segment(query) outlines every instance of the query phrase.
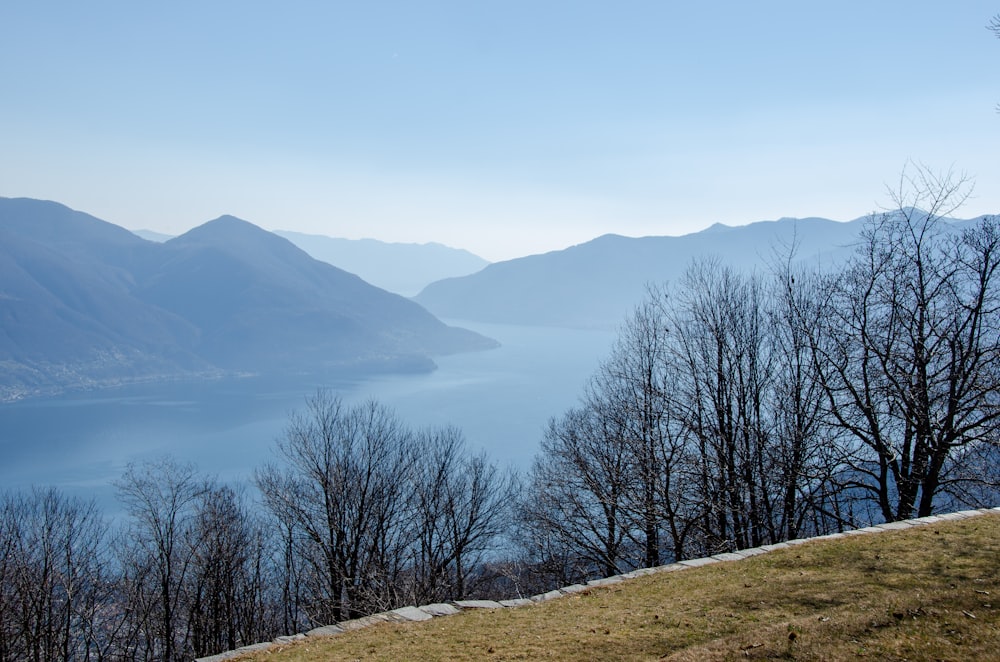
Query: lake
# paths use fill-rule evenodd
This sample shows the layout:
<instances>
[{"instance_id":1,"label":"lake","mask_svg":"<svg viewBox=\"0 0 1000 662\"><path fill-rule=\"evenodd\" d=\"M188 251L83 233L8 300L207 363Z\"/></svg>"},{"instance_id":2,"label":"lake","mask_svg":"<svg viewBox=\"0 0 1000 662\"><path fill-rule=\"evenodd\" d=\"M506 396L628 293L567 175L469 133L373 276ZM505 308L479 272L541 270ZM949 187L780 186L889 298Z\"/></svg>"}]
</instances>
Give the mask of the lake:
<instances>
[{"instance_id":1,"label":"lake","mask_svg":"<svg viewBox=\"0 0 1000 662\"><path fill-rule=\"evenodd\" d=\"M202 472L236 484L250 479L255 468L272 458L274 441L281 435L291 411L301 408L306 397L322 387L338 391L348 403L373 398L389 406L411 427L454 425L462 429L471 447L485 449L499 464L528 468L548 420L576 404L585 382L609 351L615 334L605 331L451 322L499 340L500 349L435 358L439 368L428 374L380 376L364 379L327 378L275 379L251 378L138 385L0 405L0 485L6 489L51 484L67 492L96 498L106 511L115 511L112 481L119 477L127 463L169 454L180 460L194 462Z\"/></svg>"}]
</instances>

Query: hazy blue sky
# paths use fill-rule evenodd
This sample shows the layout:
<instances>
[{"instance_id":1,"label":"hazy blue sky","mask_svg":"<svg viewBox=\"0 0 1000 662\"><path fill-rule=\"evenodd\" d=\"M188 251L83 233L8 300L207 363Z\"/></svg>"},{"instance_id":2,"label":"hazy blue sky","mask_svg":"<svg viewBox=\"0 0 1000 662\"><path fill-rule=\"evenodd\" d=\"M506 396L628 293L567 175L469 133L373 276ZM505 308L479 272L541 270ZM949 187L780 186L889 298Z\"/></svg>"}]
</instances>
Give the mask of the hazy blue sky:
<instances>
[{"instance_id":1,"label":"hazy blue sky","mask_svg":"<svg viewBox=\"0 0 1000 662\"><path fill-rule=\"evenodd\" d=\"M227 212L266 228L398 241L439 241L497 259L563 247L604 234L684 234L720 221L732 225L785 216L822 216L847 221L889 203L884 190L910 158L936 169L954 168L976 177L977 189L963 216L999 211L1000 43L985 27L1000 4L980 1L700 2L475 1L345 2L134 2L12 0L0 3L0 195L53 199L124 226L178 233Z\"/></svg>"}]
</instances>

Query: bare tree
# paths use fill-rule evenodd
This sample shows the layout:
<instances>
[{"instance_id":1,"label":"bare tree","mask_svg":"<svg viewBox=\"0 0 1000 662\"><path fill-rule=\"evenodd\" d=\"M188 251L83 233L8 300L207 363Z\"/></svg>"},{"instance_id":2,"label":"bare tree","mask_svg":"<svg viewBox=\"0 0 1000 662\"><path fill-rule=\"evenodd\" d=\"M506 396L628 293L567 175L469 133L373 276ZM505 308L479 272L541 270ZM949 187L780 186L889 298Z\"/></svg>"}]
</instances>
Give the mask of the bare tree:
<instances>
[{"instance_id":1,"label":"bare tree","mask_svg":"<svg viewBox=\"0 0 1000 662\"><path fill-rule=\"evenodd\" d=\"M263 528L254 524L232 489L212 486L208 489L190 466L167 460L130 466L118 486L132 519L111 536L94 503L68 497L52 488L0 495L0 660L160 660L183 659L273 637L281 624L273 595L264 585L272 579L265 553L266 540Z\"/></svg>"},{"instance_id":2,"label":"bare tree","mask_svg":"<svg viewBox=\"0 0 1000 662\"><path fill-rule=\"evenodd\" d=\"M774 406L774 436L767 450L767 461L778 472L777 483L781 504L777 528L788 539L798 538L802 533L816 535L854 525L844 508L844 496L838 480L843 466L834 442L840 432L828 419L821 377L814 361L813 342L822 343L822 331L827 313L823 305L821 273L794 267L794 248L787 253L785 262L775 269L771 305L772 326L775 360L772 379Z\"/></svg>"},{"instance_id":3,"label":"bare tree","mask_svg":"<svg viewBox=\"0 0 1000 662\"><path fill-rule=\"evenodd\" d=\"M660 564L662 551L670 551L674 559L767 543L798 535L803 529L820 533L843 524L836 475L841 459L824 447L828 431L824 394L813 358L811 341L819 336L804 329L824 314L812 282L796 285L788 270L770 286L761 276L737 274L713 261L694 262L677 289L650 288L647 298L627 319L610 354L589 383L579 407L550 424L537 460L523 513L531 541L555 571L571 570L578 577L600 568L609 573L623 566Z\"/></svg>"},{"instance_id":4,"label":"bare tree","mask_svg":"<svg viewBox=\"0 0 1000 662\"><path fill-rule=\"evenodd\" d=\"M675 341L671 359L677 363L671 406L690 440L690 457L697 464L689 469L694 477L690 488L699 503L701 552L758 545L779 538L775 517L781 501L776 498L774 470L766 458L774 436L774 388L775 355L766 288L758 276L742 276L710 261L694 263L685 275L670 317Z\"/></svg>"},{"instance_id":5,"label":"bare tree","mask_svg":"<svg viewBox=\"0 0 1000 662\"><path fill-rule=\"evenodd\" d=\"M133 542L124 552L123 562L136 590L133 597L145 602L152 617L145 625L144 640L141 645L144 656L168 661L184 659L191 656L189 624L185 622L187 578L200 542L192 538L195 532L194 520L198 501L207 489L203 480L199 478L193 465L178 463L168 457L157 461L129 465L120 480L116 482L119 498L131 518L130 538Z\"/></svg>"},{"instance_id":6,"label":"bare tree","mask_svg":"<svg viewBox=\"0 0 1000 662\"><path fill-rule=\"evenodd\" d=\"M266 584L277 579L269 562L269 541L261 521L250 514L244 498L231 487L211 485L197 501L192 531L197 544L188 576L188 621L190 625L194 654L198 656L210 655L271 638L282 633L281 621L270 599L272 593Z\"/></svg>"},{"instance_id":7,"label":"bare tree","mask_svg":"<svg viewBox=\"0 0 1000 662\"><path fill-rule=\"evenodd\" d=\"M531 471L528 489L520 505L527 543L534 548L529 551L536 567L556 580L578 581L585 578L617 574L624 567L634 567L635 561L628 553L628 519L625 505L629 466L628 450L621 441L623 434L612 419L585 407L566 412L561 419L550 421Z\"/></svg>"},{"instance_id":8,"label":"bare tree","mask_svg":"<svg viewBox=\"0 0 1000 662\"><path fill-rule=\"evenodd\" d=\"M608 442L620 444L627 453L627 478L624 482L626 508L634 524L624 530L639 532L637 543L643 548L643 566L652 567L660 564L660 536L664 503L661 499L662 482L672 479L671 461L676 455L667 421L668 412L664 399L670 386L665 380L667 364L665 358L668 331L659 306L659 295L651 290L646 301L636 308L622 327L609 358L601 364L585 395L585 402L589 408L612 421L612 429L620 431L620 437Z\"/></svg>"},{"instance_id":9,"label":"bare tree","mask_svg":"<svg viewBox=\"0 0 1000 662\"><path fill-rule=\"evenodd\" d=\"M256 480L266 504L279 523L284 537L284 593L312 624L330 623L396 607L412 601L459 599L471 591L506 520L515 478L500 471L483 456L470 453L460 432L454 428L430 429L415 435L389 409L373 401L347 407L337 395L321 390L307 400L305 413L294 414L277 450L284 464L268 466L257 472ZM299 615L289 612L284 618L295 622Z\"/></svg>"},{"instance_id":10,"label":"bare tree","mask_svg":"<svg viewBox=\"0 0 1000 662\"><path fill-rule=\"evenodd\" d=\"M6 494L0 501L0 660L74 660L101 659L108 644L106 634L93 626L104 605L107 585L106 559L102 547L106 526L93 503L67 497L53 489L35 489L26 494Z\"/></svg>"},{"instance_id":11,"label":"bare tree","mask_svg":"<svg viewBox=\"0 0 1000 662\"><path fill-rule=\"evenodd\" d=\"M482 454L471 455L460 431L452 426L440 429L428 429L418 434L416 440L417 451L411 473L412 487L410 494L413 527L411 537L411 567L414 578L410 599L418 603L466 598L472 588L469 581L471 574L479 568L509 521L508 512L513 495L515 482L513 474L502 472Z\"/></svg>"},{"instance_id":12,"label":"bare tree","mask_svg":"<svg viewBox=\"0 0 1000 662\"><path fill-rule=\"evenodd\" d=\"M302 603L312 623L328 623L361 615L387 598L384 591L386 566L404 553L399 535L405 502L403 491L412 446L411 435L391 411L373 401L351 408L345 407L339 397L323 390L307 400L305 414L293 414L285 434L276 447L284 466L269 465L257 472L256 482L270 511L287 527L294 555Z\"/></svg>"},{"instance_id":13,"label":"bare tree","mask_svg":"<svg viewBox=\"0 0 1000 662\"><path fill-rule=\"evenodd\" d=\"M992 18L986 27L998 38L1000 38L1000 14L995 14ZM1000 103L997 106L997 112L1000 112Z\"/></svg>"},{"instance_id":14,"label":"bare tree","mask_svg":"<svg viewBox=\"0 0 1000 662\"><path fill-rule=\"evenodd\" d=\"M826 339L813 342L831 416L852 441L843 451L852 472L847 485L868 494L886 521L932 514L938 493L976 479L957 462L965 449L996 443L1000 377L1000 301L995 278L1000 259L1000 230L991 218L958 232L946 219L968 197L972 184L964 177L949 173L940 176L919 165L909 168L892 194L897 210L872 217L853 260L843 274L830 280Z\"/></svg>"},{"instance_id":15,"label":"bare tree","mask_svg":"<svg viewBox=\"0 0 1000 662\"><path fill-rule=\"evenodd\" d=\"M669 540L675 558L775 542L807 533L820 534L875 519L888 520L930 514L939 500L951 505L991 503L1000 491L1000 295L994 278L1000 264L1000 225L987 217L958 230L945 219L968 196L968 181L950 174L940 177L918 166L904 174L894 196L896 211L872 218L854 259L839 273L796 273L792 249L770 283L757 274L739 274L712 260L693 263L675 290L654 290L626 322L610 355L588 385L581 406L549 424L521 510L532 563L555 577L572 580L634 564L656 565Z\"/></svg>"}]
</instances>

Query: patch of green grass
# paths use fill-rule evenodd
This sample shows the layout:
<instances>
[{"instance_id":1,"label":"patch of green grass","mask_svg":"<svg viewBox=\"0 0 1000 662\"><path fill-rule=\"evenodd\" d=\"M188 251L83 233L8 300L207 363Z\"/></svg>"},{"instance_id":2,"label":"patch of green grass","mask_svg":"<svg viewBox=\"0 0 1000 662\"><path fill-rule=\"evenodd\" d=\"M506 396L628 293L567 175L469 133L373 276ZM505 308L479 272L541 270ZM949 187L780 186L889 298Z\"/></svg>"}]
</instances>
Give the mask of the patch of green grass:
<instances>
[{"instance_id":1,"label":"patch of green grass","mask_svg":"<svg viewBox=\"0 0 1000 662\"><path fill-rule=\"evenodd\" d=\"M330 638L311 638L242 658L262 662L453 660L682 660L775 659L818 660L866 658L881 660L951 660L996 659L1000 652L1000 515L990 515L905 530L814 542L739 561L674 572L657 574L531 606L486 612L473 611L420 623L386 624Z\"/></svg>"}]
</instances>

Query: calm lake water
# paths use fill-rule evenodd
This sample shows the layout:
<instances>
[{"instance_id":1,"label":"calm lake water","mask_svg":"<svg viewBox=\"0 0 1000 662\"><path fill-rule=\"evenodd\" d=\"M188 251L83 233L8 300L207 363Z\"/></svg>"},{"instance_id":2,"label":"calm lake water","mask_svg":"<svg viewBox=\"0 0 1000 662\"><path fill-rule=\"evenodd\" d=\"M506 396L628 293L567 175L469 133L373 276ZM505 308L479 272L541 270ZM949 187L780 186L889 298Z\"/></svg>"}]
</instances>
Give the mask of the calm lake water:
<instances>
[{"instance_id":1,"label":"calm lake water","mask_svg":"<svg viewBox=\"0 0 1000 662\"><path fill-rule=\"evenodd\" d=\"M273 444L285 427L290 412L303 406L304 399L321 386L338 391L349 403L372 397L393 408L410 427L454 425L462 429L472 448L484 448L498 463L523 468L529 466L548 419L575 405L586 380L609 350L615 336L612 332L451 322L497 339L503 345L497 350L437 358L439 369L429 374L388 376L359 380L270 380L251 378L207 382L148 384L0 405L0 488L21 488L33 485L55 485L70 493L96 497L105 510L115 510L112 484L128 462L168 455L195 463L203 472L237 484L251 478L254 469L273 457Z\"/></svg>"}]
</instances>

